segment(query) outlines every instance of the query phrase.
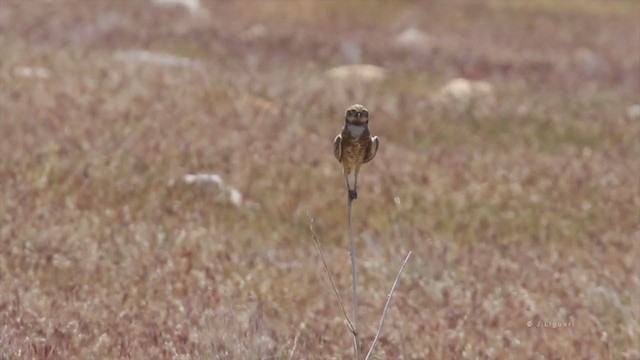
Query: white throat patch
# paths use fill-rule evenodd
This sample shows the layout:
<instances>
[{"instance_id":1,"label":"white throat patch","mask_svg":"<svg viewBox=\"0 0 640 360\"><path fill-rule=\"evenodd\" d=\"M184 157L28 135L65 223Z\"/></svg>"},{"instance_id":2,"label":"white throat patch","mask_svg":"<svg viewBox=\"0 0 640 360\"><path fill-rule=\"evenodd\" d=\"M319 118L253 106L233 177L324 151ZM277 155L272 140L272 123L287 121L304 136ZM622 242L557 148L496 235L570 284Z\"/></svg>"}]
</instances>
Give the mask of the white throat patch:
<instances>
[{"instance_id":1,"label":"white throat patch","mask_svg":"<svg viewBox=\"0 0 640 360\"><path fill-rule=\"evenodd\" d=\"M366 128L366 126L364 125L355 125L349 124L348 126L347 124L347 129L350 134L355 137L360 137L358 136L362 135Z\"/></svg>"}]
</instances>

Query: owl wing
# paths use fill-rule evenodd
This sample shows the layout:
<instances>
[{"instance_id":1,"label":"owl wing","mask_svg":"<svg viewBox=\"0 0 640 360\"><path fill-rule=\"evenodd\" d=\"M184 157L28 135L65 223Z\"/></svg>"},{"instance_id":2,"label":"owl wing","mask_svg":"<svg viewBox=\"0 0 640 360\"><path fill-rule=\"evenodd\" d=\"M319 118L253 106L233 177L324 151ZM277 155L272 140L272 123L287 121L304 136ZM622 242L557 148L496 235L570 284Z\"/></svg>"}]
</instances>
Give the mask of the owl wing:
<instances>
[{"instance_id":1,"label":"owl wing","mask_svg":"<svg viewBox=\"0 0 640 360\"><path fill-rule=\"evenodd\" d=\"M334 142L334 154L336 158L339 162L341 162L342 156L342 136L343 135L339 134L335 137Z\"/></svg>"},{"instance_id":2,"label":"owl wing","mask_svg":"<svg viewBox=\"0 0 640 360\"><path fill-rule=\"evenodd\" d=\"M376 156L379 146L379 137L375 136L371 138L371 141L367 149L367 151L365 155L365 158L363 163L366 163L370 161Z\"/></svg>"}]
</instances>

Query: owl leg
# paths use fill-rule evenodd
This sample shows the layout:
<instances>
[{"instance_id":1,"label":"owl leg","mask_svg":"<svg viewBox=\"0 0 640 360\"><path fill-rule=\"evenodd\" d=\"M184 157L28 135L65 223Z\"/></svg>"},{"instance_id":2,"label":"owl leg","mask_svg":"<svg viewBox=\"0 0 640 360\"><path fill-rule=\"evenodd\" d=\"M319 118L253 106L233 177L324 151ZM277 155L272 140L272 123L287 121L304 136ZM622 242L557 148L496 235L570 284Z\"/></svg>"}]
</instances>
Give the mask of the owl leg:
<instances>
[{"instance_id":1,"label":"owl leg","mask_svg":"<svg viewBox=\"0 0 640 360\"><path fill-rule=\"evenodd\" d=\"M349 179L350 171L348 171L344 170L343 172L345 180L345 183L348 191L348 195L350 200L353 200L357 198L357 193L356 191L351 189L349 182Z\"/></svg>"},{"instance_id":2,"label":"owl leg","mask_svg":"<svg viewBox=\"0 0 640 360\"><path fill-rule=\"evenodd\" d=\"M349 182L349 177L348 173L345 172L344 174L345 182L346 186L349 191L351 190Z\"/></svg>"},{"instance_id":3,"label":"owl leg","mask_svg":"<svg viewBox=\"0 0 640 360\"><path fill-rule=\"evenodd\" d=\"M359 169L359 166L356 166L354 170L354 188L352 192L352 193L349 194L351 199L353 200L357 199L357 185Z\"/></svg>"}]
</instances>

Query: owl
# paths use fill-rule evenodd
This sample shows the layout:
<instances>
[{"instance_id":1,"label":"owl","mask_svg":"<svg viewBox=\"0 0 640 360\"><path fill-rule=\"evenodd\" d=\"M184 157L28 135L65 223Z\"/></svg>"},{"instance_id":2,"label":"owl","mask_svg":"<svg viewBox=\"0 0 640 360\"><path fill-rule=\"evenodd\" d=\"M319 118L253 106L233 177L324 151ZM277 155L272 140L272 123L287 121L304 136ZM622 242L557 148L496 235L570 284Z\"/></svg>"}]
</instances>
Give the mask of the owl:
<instances>
[{"instance_id":1,"label":"owl","mask_svg":"<svg viewBox=\"0 0 640 360\"><path fill-rule=\"evenodd\" d=\"M341 163L350 201L357 198L357 185L358 175L361 165L365 164L373 159L377 153L379 146L379 140L377 136L371 136L368 126L369 118L369 112L365 107L359 104L356 104L349 107L346 112L345 120L345 124L341 132L334 138L334 154L337 160ZM354 177L353 190L350 185L349 178L353 171Z\"/></svg>"}]
</instances>

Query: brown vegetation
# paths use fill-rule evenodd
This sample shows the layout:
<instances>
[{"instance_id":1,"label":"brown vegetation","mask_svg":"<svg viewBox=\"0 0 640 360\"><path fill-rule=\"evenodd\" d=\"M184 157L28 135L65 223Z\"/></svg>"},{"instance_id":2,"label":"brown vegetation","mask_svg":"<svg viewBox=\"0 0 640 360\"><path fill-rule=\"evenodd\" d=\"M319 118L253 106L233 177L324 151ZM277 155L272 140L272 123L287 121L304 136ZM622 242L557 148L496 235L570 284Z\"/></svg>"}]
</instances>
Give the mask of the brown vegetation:
<instances>
[{"instance_id":1,"label":"brown vegetation","mask_svg":"<svg viewBox=\"0 0 640 360\"><path fill-rule=\"evenodd\" d=\"M281 1L205 2L198 12L141 1L3 1L0 9L0 359L39 358L83 359L132 358L288 359L295 340L295 359L349 358L352 343L310 238L306 212L316 217L316 228L344 299L349 297L350 271L347 249L344 183L330 147L347 105L360 101L372 111L371 130L382 139L377 158L362 169L354 215L360 261L360 314L365 343L370 343L390 284L406 252L414 254L398 285L376 353L380 359L530 358L535 359L640 359L640 119L626 110L640 94L640 3L632 1L545 1L403 2ZM491 85L491 101L482 97L460 107L436 96L449 81L461 77ZM374 64L386 70L373 81L355 80L355 84L326 76L326 70L352 62ZM243 195L232 203L221 185L184 182L184 174L214 173ZM414 46L394 43L394 38L411 26L424 32ZM544 327L545 322L568 326Z\"/></svg>"}]
</instances>

